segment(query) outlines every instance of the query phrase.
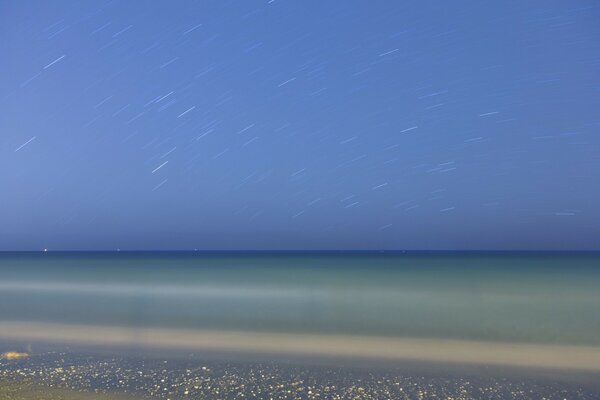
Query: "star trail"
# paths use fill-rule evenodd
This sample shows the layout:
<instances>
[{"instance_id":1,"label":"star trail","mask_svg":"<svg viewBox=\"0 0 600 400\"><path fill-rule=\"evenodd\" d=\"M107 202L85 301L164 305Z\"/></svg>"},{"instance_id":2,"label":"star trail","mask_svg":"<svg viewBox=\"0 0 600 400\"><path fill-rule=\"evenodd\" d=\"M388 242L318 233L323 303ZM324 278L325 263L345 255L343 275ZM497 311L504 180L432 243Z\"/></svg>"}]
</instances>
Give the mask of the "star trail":
<instances>
[{"instance_id":1,"label":"star trail","mask_svg":"<svg viewBox=\"0 0 600 400\"><path fill-rule=\"evenodd\" d=\"M0 4L0 250L229 249L451 250L466 249L600 249L600 5L595 1L401 2L254 0L152 2L130 1L13 1Z\"/></svg>"}]
</instances>

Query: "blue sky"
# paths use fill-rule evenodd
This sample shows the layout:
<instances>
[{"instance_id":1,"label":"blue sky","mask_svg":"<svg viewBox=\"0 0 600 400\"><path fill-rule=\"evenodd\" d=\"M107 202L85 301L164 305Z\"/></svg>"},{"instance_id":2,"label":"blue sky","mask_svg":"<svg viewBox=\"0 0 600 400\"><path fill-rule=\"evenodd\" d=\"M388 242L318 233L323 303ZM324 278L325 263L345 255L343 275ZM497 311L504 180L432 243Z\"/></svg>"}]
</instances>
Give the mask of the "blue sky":
<instances>
[{"instance_id":1,"label":"blue sky","mask_svg":"<svg viewBox=\"0 0 600 400\"><path fill-rule=\"evenodd\" d=\"M175 2L13 1L0 4L0 250L73 249L195 249L600 249L600 6L594 1L425 2L307 1L179 1Z\"/></svg>"}]
</instances>

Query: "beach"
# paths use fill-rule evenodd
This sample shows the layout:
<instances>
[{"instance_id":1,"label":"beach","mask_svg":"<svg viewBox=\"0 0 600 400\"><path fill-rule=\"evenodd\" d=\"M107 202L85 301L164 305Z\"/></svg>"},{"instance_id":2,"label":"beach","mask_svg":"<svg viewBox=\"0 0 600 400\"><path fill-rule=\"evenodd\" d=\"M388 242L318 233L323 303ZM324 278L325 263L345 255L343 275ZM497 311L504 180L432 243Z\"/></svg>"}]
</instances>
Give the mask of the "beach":
<instances>
[{"instance_id":1,"label":"beach","mask_svg":"<svg viewBox=\"0 0 600 400\"><path fill-rule=\"evenodd\" d=\"M37 400L41 399L52 400L133 400L135 397L122 394L110 393L111 394L101 393L93 393L84 391L55 388L51 388L29 382L15 381L14 380L0 379L0 400Z\"/></svg>"},{"instance_id":2,"label":"beach","mask_svg":"<svg viewBox=\"0 0 600 400\"><path fill-rule=\"evenodd\" d=\"M154 398L221 398L222 392L233 398L303 399L308 398L419 398L419 392L433 397L523 399L533 392L538 398L598 399L600 370L600 293L599 255L595 253L556 254L484 253L347 254L247 253L170 253L33 253L0 255L0 352L11 355L0 362L0 377L13 386L26 386Z\"/></svg>"},{"instance_id":3,"label":"beach","mask_svg":"<svg viewBox=\"0 0 600 400\"><path fill-rule=\"evenodd\" d=\"M301 362L297 359L239 358L205 354L201 352L169 354L136 352L114 347L93 351L74 346L61 350L59 346L38 346L38 350L30 358L8 362L0 361L0 382L10 382L10 387L24 399L39 398L31 395L31 384L45 398L52 398L57 393L67 400L75 398L103 400L131 398L144 399L269 399L277 400L338 399L364 400L450 398L454 399L523 400L535 398L551 400L575 399L584 400L596 400L600 391L596 373L576 371L471 366L454 364L450 367L434 363L397 363L385 365L355 361L318 363L306 360Z\"/></svg>"}]
</instances>

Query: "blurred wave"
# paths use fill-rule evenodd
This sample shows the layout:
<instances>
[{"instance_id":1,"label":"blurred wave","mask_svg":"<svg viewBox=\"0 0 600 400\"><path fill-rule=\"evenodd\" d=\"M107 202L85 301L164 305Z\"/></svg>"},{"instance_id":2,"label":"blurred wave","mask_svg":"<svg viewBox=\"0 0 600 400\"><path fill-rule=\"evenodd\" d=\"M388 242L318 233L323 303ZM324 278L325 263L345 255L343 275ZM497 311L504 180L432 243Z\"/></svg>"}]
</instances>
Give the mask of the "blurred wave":
<instances>
[{"instance_id":1,"label":"blurred wave","mask_svg":"<svg viewBox=\"0 0 600 400\"><path fill-rule=\"evenodd\" d=\"M600 257L596 254L547 256L511 254L447 255L432 254L408 255L313 255L294 254L254 255L163 253L157 255L145 253L110 254L90 253L70 253L48 254L0 254L0 321L16 321L126 327L137 330L156 328L300 334L357 335L379 337L418 338L558 344L600 345L600 270Z\"/></svg>"}]
</instances>

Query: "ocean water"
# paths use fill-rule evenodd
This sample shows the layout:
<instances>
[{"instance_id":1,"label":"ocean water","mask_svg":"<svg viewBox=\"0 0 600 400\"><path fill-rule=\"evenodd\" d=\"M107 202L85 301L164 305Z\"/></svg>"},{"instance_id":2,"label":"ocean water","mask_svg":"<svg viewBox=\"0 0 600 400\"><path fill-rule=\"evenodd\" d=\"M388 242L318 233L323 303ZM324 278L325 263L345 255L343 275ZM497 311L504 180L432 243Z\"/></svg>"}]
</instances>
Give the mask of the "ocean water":
<instances>
[{"instance_id":1,"label":"ocean water","mask_svg":"<svg viewBox=\"0 0 600 400\"><path fill-rule=\"evenodd\" d=\"M363 337L422 338L523 343L600 346L600 253L265 253L139 252L89 253L36 252L32 253L0 253L0 323L37 322L83 326L116 326L134 330L153 328L328 335L359 335Z\"/></svg>"}]
</instances>

